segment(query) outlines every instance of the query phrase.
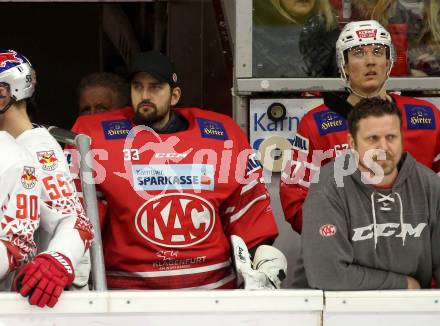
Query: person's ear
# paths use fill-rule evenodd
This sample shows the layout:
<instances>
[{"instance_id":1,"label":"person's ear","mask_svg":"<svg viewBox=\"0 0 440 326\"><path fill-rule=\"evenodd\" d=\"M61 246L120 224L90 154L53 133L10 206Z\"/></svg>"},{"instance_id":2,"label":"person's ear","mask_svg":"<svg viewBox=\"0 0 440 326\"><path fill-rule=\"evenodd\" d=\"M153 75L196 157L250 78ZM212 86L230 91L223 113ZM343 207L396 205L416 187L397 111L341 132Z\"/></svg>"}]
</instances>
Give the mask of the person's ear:
<instances>
[{"instance_id":1,"label":"person's ear","mask_svg":"<svg viewBox=\"0 0 440 326\"><path fill-rule=\"evenodd\" d=\"M350 149L354 150L355 148L355 140L353 136L349 133L347 137L348 142Z\"/></svg>"},{"instance_id":2,"label":"person's ear","mask_svg":"<svg viewBox=\"0 0 440 326\"><path fill-rule=\"evenodd\" d=\"M175 106L179 101L181 96L181 91L180 87L174 87L171 91L171 106Z\"/></svg>"}]
</instances>

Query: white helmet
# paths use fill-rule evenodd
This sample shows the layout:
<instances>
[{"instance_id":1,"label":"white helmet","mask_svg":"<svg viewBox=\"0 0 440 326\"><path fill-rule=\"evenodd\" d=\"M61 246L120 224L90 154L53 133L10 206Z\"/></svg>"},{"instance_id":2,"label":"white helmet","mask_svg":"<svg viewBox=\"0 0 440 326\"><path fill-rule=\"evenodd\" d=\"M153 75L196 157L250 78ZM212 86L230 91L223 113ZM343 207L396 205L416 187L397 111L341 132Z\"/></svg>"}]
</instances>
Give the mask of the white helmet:
<instances>
[{"instance_id":1,"label":"white helmet","mask_svg":"<svg viewBox=\"0 0 440 326\"><path fill-rule=\"evenodd\" d=\"M17 101L31 97L35 89L34 76L32 67L28 59L22 55L12 50L0 50L0 84L4 83L8 85L10 89L12 100Z\"/></svg>"},{"instance_id":2,"label":"white helmet","mask_svg":"<svg viewBox=\"0 0 440 326\"><path fill-rule=\"evenodd\" d=\"M349 49L358 46L374 44L381 44L388 47L390 54L390 66L388 72L388 76L392 68L394 62L395 52L391 37L388 31L378 22L374 20L368 20L366 21L356 21L346 24L340 34L336 44L336 58L338 67L343 78L347 81L347 77L344 68L345 63L344 52Z\"/></svg>"}]
</instances>

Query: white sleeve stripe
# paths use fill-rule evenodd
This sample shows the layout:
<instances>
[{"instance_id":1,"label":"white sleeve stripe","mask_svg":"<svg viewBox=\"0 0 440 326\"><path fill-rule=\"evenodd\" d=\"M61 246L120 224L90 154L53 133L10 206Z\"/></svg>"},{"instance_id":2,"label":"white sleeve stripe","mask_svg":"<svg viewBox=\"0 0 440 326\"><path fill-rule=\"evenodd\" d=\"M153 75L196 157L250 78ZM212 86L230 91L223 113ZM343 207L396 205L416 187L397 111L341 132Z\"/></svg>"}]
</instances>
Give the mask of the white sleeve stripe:
<instances>
[{"instance_id":1,"label":"white sleeve stripe","mask_svg":"<svg viewBox=\"0 0 440 326\"><path fill-rule=\"evenodd\" d=\"M434 158L433 162L436 162L440 160L440 153Z\"/></svg>"},{"instance_id":2,"label":"white sleeve stripe","mask_svg":"<svg viewBox=\"0 0 440 326\"><path fill-rule=\"evenodd\" d=\"M235 207L234 206L226 208L225 212L223 213L225 214L232 213L235 209Z\"/></svg>"},{"instance_id":3,"label":"white sleeve stripe","mask_svg":"<svg viewBox=\"0 0 440 326\"><path fill-rule=\"evenodd\" d=\"M256 180L254 180L248 184L243 187L242 188L240 194L242 195L246 192L251 189L258 184L258 180L254 179Z\"/></svg>"},{"instance_id":4,"label":"white sleeve stripe","mask_svg":"<svg viewBox=\"0 0 440 326\"><path fill-rule=\"evenodd\" d=\"M243 216L256 202L264 200L268 197L264 194L256 198L249 203L243 208L235 214L230 217L230 221L231 223L237 220Z\"/></svg>"},{"instance_id":5,"label":"white sleeve stripe","mask_svg":"<svg viewBox=\"0 0 440 326\"><path fill-rule=\"evenodd\" d=\"M289 180L288 178L283 176L284 180L283 181L283 186L287 185L296 184L300 185L306 188L310 188L310 182L308 182L304 180L296 180L298 181L294 180L297 182L285 182Z\"/></svg>"},{"instance_id":6,"label":"white sleeve stripe","mask_svg":"<svg viewBox=\"0 0 440 326\"><path fill-rule=\"evenodd\" d=\"M308 182L304 180L299 180L298 184L304 186L306 188L310 188L310 182Z\"/></svg>"},{"instance_id":7,"label":"white sleeve stripe","mask_svg":"<svg viewBox=\"0 0 440 326\"><path fill-rule=\"evenodd\" d=\"M231 265L231 259L217 264L209 265L201 267L182 269L177 270L161 271L139 272L112 271L107 271L105 275L112 276L137 277L143 277L141 278L150 277L155 277L174 276L194 274L212 271L222 269Z\"/></svg>"},{"instance_id":8,"label":"white sleeve stripe","mask_svg":"<svg viewBox=\"0 0 440 326\"><path fill-rule=\"evenodd\" d=\"M216 289L228 283L236 278L235 272L234 274L233 272L224 278L214 283L204 285L195 287L181 288L175 290L207 290Z\"/></svg>"}]
</instances>

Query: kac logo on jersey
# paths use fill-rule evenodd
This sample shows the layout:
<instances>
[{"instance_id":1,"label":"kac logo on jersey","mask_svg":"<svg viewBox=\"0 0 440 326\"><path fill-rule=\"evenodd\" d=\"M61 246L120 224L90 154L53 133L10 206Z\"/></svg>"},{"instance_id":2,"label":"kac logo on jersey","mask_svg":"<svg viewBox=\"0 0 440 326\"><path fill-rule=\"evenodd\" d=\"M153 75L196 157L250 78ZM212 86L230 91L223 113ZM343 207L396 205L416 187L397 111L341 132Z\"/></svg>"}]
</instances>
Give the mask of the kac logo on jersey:
<instances>
[{"instance_id":1,"label":"kac logo on jersey","mask_svg":"<svg viewBox=\"0 0 440 326\"><path fill-rule=\"evenodd\" d=\"M116 139L126 139L132 127L130 121L125 119L126 120L117 120L105 121L101 122L103 128L104 136L105 138L109 140Z\"/></svg>"},{"instance_id":2,"label":"kac logo on jersey","mask_svg":"<svg viewBox=\"0 0 440 326\"><path fill-rule=\"evenodd\" d=\"M21 178L21 182L24 188L28 189L32 189L36 184L37 180L35 173L35 169L34 167L24 166Z\"/></svg>"},{"instance_id":3,"label":"kac logo on jersey","mask_svg":"<svg viewBox=\"0 0 440 326\"><path fill-rule=\"evenodd\" d=\"M434 113L431 107L427 106L417 105L405 105L406 116L407 120L407 129L430 129L434 130L436 128L435 123L435 118Z\"/></svg>"},{"instance_id":4,"label":"kac logo on jersey","mask_svg":"<svg viewBox=\"0 0 440 326\"><path fill-rule=\"evenodd\" d=\"M337 230L335 226L331 224L328 224L321 226L319 230L320 235L324 237L328 237L332 236L336 234L336 230Z\"/></svg>"},{"instance_id":5,"label":"kac logo on jersey","mask_svg":"<svg viewBox=\"0 0 440 326\"><path fill-rule=\"evenodd\" d=\"M219 140L227 140L228 136L225 129L223 124L217 121L209 120L201 118L197 118L197 122L198 122L201 133L202 138L211 138Z\"/></svg>"},{"instance_id":6,"label":"kac logo on jersey","mask_svg":"<svg viewBox=\"0 0 440 326\"><path fill-rule=\"evenodd\" d=\"M201 197L192 194L174 193L168 193L151 199L141 206L136 215L135 220L135 226L140 235L150 242L159 245L163 247L176 248L188 247L193 246L205 240L211 233L215 224L215 210L211 203Z\"/></svg>"},{"instance_id":7,"label":"kac logo on jersey","mask_svg":"<svg viewBox=\"0 0 440 326\"><path fill-rule=\"evenodd\" d=\"M47 151L43 151L37 152L37 158L42 167L43 170L48 171L52 171L57 168L58 162L57 164L58 159L56 158L55 153L52 149Z\"/></svg>"},{"instance_id":8,"label":"kac logo on jersey","mask_svg":"<svg viewBox=\"0 0 440 326\"><path fill-rule=\"evenodd\" d=\"M318 112L313 114L315 120L317 124L320 135L323 136L334 132L347 130L347 123L345 118L335 112L329 110Z\"/></svg>"}]
</instances>

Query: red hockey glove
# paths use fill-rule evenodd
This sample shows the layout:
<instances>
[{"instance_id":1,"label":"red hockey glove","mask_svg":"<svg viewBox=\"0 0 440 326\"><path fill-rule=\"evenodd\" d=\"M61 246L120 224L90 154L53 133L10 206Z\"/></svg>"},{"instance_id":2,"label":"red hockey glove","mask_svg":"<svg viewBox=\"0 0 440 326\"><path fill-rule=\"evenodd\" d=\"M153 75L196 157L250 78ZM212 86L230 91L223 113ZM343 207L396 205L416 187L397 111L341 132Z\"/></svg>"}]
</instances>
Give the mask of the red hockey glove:
<instances>
[{"instance_id":1,"label":"red hockey glove","mask_svg":"<svg viewBox=\"0 0 440 326\"><path fill-rule=\"evenodd\" d=\"M65 256L56 252L47 252L38 255L22 269L19 272L15 278L13 288L25 297L29 296L29 303L33 305L54 307L64 289L67 285L71 285L74 279L74 271L70 260Z\"/></svg>"}]
</instances>

